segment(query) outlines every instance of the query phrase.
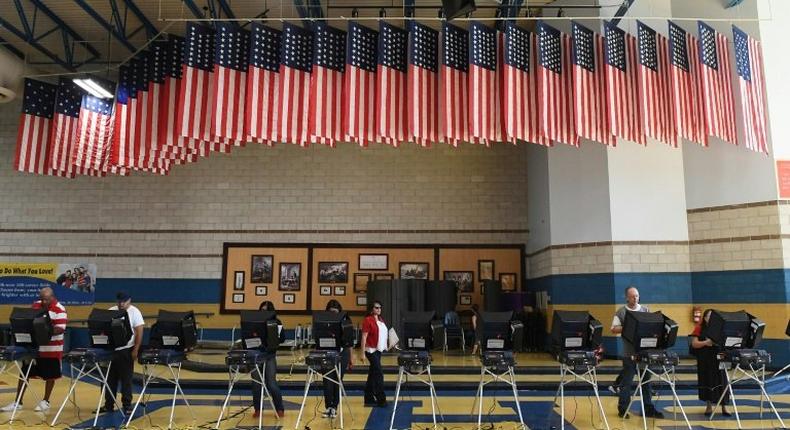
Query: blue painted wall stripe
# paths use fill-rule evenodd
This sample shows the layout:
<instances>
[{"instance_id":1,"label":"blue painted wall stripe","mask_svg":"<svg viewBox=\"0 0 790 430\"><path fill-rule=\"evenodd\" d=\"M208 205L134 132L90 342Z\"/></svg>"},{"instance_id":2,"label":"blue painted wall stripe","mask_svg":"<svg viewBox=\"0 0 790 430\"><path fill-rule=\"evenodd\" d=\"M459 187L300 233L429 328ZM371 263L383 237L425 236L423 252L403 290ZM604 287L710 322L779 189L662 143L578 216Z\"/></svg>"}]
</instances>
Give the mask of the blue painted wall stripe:
<instances>
[{"instance_id":1,"label":"blue painted wall stripe","mask_svg":"<svg viewBox=\"0 0 790 430\"><path fill-rule=\"evenodd\" d=\"M142 303L219 303L220 297L220 279L164 279L158 278L154 279L136 278L101 278L97 281L96 296L96 302L115 302L116 291L123 290L129 292L135 302Z\"/></svg>"}]
</instances>

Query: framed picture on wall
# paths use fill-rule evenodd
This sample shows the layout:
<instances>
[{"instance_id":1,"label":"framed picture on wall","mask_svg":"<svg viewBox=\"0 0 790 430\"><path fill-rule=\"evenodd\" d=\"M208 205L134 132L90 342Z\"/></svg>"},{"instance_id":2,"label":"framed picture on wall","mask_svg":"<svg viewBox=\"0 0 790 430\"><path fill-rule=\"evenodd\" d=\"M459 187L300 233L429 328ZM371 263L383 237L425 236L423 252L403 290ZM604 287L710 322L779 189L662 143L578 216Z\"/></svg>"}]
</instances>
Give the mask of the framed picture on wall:
<instances>
[{"instance_id":1,"label":"framed picture on wall","mask_svg":"<svg viewBox=\"0 0 790 430\"><path fill-rule=\"evenodd\" d=\"M357 306L367 306L367 296L363 296L357 296L356 298L356 302Z\"/></svg>"},{"instance_id":2,"label":"framed picture on wall","mask_svg":"<svg viewBox=\"0 0 790 430\"><path fill-rule=\"evenodd\" d=\"M235 303L244 303L244 294L242 293L234 293L232 296L232 302Z\"/></svg>"},{"instance_id":3,"label":"framed picture on wall","mask_svg":"<svg viewBox=\"0 0 790 430\"><path fill-rule=\"evenodd\" d=\"M422 279L427 280L429 277L429 263L411 262L402 262L399 266L399 279Z\"/></svg>"},{"instance_id":4,"label":"framed picture on wall","mask_svg":"<svg viewBox=\"0 0 790 430\"><path fill-rule=\"evenodd\" d=\"M502 291L516 291L518 287L517 282L517 273L500 273L499 279L502 284Z\"/></svg>"},{"instance_id":5,"label":"framed picture on wall","mask_svg":"<svg viewBox=\"0 0 790 430\"><path fill-rule=\"evenodd\" d=\"M273 255L252 255L251 260L251 283L271 283L273 279Z\"/></svg>"},{"instance_id":6,"label":"framed picture on wall","mask_svg":"<svg viewBox=\"0 0 790 430\"><path fill-rule=\"evenodd\" d=\"M295 294L291 293L285 293L287 294L283 294L283 303L290 304L296 303L295 302Z\"/></svg>"},{"instance_id":7,"label":"framed picture on wall","mask_svg":"<svg viewBox=\"0 0 790 430\"><path fill-rule=\"evenodd\" d=\"M444 280L451 281L455 281L458 286L458 291L462 293L470 293L474 291L474 277L472 271L444 271Z\"/></svg>"},{"instance_id":8,"label":"framed picture on wall","mask_svg":"<svg viewBox=\"0 0 790 430\"><path fill-rule=\"evenodd\" d=\"M371 279L371 275L367 273L354 273L354 293L365 293L367 290L367 284Z\"/></svg>"},{"instance_id":9,"label":"framed picture on wall","mask_svg":"<svg viewBox=\"0 0 790 430\"><path fill-rule=\"evenodd\" d=\"M472 301L471 295L461 295L460 298L460 305L471 305Z\"/></svg>"},{"instance_id":10,"label":"framed picture on wall","mask_svg":"<svg viewBox=\"0 0 790 430\"><path fill-rule=\"evenodd\" d=\"M234 274L234 290L244 290L245 280L245 272L241 271L235 271Z\"/></svg>"},{"instance_id":11,"label":"framed picture on wall","mask_svg":"<svg viewBox=\"0 0 790 430\"><path fill-rule=\"evenodd\" d=\"M375 274L374 275L374 280L390 280L394 279L394 274L392 273L377 273Z\"/></svg>"},{"instance_id":12,"label":"framed picture on wall","mask_svg":"<svg viewBox=\"0 0 790 430\"><path fill-rule=\"evenodd\" d=\"M348 283L348 269L349 265L348 262L318 262L318 282L325 283Z\"/></svg>"},{"instance_id":13,"label":"framed picture on wall","mask_svg":"<svg viewBox=\"0 0 790 430\"><path fill-rule=\"evenodd\" d=\"M489 280L494 280L495 266L494 260L478 260L478 281Z\"/></svg>"},{"instance_id":14,"label":"framed picture on wall","mask_svg":"<svg viewBox=\"0 0 790 430\"><path fill-rule=\"evenodd\" d=\"M337 296L345 296L346 294L346 286L334 286L334 295Z\"/></svg>"},{"instance_id":15,"label":"framed picture on wall","mask_svg":"<svg viewBox=\"0 0 790 430\"><path fill-rule=\"evenodd\" d=\"M320 289L319 294L322 296L328 296L332 295L332 286L330 285L322 285L318 288Z\"/></svg>"},{"instance_id":16,"label":"framed picture on wall","mask_svg":"<svg viewBox=\"0 0 790 430\"><path fill-rule=\"evenodd\" d=\"M279 282L279 291L300 291L301 269L301 263L280 263Z\"/></svg>"},{"instance_id":17,"label":"framed picture on wall","mask_svg":"<svg viewBox=\"0 0 790 430\"><path fill-rule=\"evenodd\" d=\"M359 270L388 270L388 254L359 254L359 262L358 266Z\"/></svg>"},{"instance_id":18,"label":"framed picture on wall","mask_svg":"<svg viewBox=\"0 0 790 430\"><path fill-rule=\"evenodd\" d=\"M256 286L255 288L255 292L256 296L266 296L268 293L268 287L266 286Z\"/></svg>"}]
</instances>

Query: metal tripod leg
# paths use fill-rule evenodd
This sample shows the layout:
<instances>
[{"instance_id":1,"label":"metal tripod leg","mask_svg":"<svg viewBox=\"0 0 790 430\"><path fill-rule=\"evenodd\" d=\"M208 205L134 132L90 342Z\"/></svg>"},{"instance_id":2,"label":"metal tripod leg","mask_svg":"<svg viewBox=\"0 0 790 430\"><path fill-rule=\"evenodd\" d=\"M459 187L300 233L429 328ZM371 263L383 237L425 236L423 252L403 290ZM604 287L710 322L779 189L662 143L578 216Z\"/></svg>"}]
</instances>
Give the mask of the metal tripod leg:
<instances>
[{"instance_id":1,"label":"metal tripod leg","mask_svg":"<svg viewBox=\"0 0 790 430\"><path fill-rule=\"evenodd\" d=\"M130 423L133 418L138 407L146 392L147 388L150 383L155 377L154 373L149 372L149 365L145 364L143 366L143 376L144 374L143 385L141 391L131 413L128 418L126 425L127 428L130 424Z\"/></svg>"},{"instance_id":2,"label":"metal tripod leg","mask_svg":"<svg viewBox=\"0 0 790 430\"><path fill-rule=\"evenodd\" d=\"M565 378L567 371L565 364L560 366L560 372L561 378L558 390L560 395L561 422L561 430L565 430L565 409L564 394ZM556 393L553 405L556 404Z\"/></svg>"},{"instance_id":3,"label":"metal tripod leg","mask_svg":"<svg viewBox=\"0 0 790 430\"><path fill-rule=\"evenodd\" d=\"M444 422L444 417L438 405L438 397L432 378L431 370L431 366L429 364L427 367L427 373L429 382L429 386L432 397L432 404L434 424L435 428L437 426L436 419L436 412L438 409L439 414Z\"/></svg>"},{"instance_id":4,"label":"metal tripod leg","mask_svg":"<svg viewBox=\"0 0 790 430\"><path fill-rule=\"evenodd\" d=\"M311 384L313 379L314 371L312 368L308 367L308 376L305 382L305 389L303 399L297 419L294 429L298 429L306 402L307 396L308 396L309 388Z\"/></svg>"},{"instance_id":5,"label":"metal tripod leg","mask_svg":"<svg viewBox=\"0 0 790 430\"><path fill-rule=\"evenodd\" d=\"M75 390L77 384L83 375L84 368L87 366L87 363L83 363L81 368L79 369L77 379L73 378L73 369L76 367L72 364L70 364L70 368L71 380L70 387L61 405L52 421L51 426L54 426L56 423L69 398ZM98 416L98 410L97 413Z\"/></svg>"},{"instance_id":6,"label":"metal tripod leg","mask_svg":"<svg viewBox=\"0 0 790 430\"><path fill-rule=\"evenodd\" d=\"M401 387L402 382L404 374L404 367L400 366L399 370L395 396L393 408L390 425L389 429L392 430L394 425L394 421L398 405ZM434 420L435 423L435 417Z\"/></svg>"},{"instance_id":7,"label":"metal tripod leg","mask_svg":"<svg viewBox=\"0 0 790 430\"><path fill-rule=\"evenodd\" d=\"M478 403L478 430L482 429L482 407L483 395L484 383L485 367L481 365L481 374L480 383L478 389L477 401Z\"/></svg>"},{"instance_id":8,"label":"metal tripod leg","mask_svg":"<svg viewBox=\"0 0 790 430\"><path fill-rule=\"evenodd\" d=\"M709 419L710 422L713 419L716 413L723 401L725 395L729 393L732 403L733 409L735 415L738 428L742 428L742 425L740 419L731 379L730 373L725 370L724 374L727 382L726 389L722 393ZM741 367L738 364L732 371L734 376L736 371Z\"/></svg>"},{"instance_id":9,"label":"metal tripod leg","mask_svg":"<svg viewBox=\"0 0 790 430\"><path fill-rule=\"evenodd\" d=\"M228 390L223 402L216 424L214 429L218 429L222 420L225 411L233 390L235 383L239 380L240 376L239 366L229 366L228 369L229 382L228 383Z\"/></svg>"},{"instance_id":10,"label":"metal tripod leg","mask_svg":"<svg viewBox=\"0 0 790 430\"><path fill-rule=\"evenodd\" d=\"M602 405L601 399L598 391L597 374L595 367L594 366L591 370L592 379L591 382L600 412L604 422L606 429L608 430L610 429L606 415L606 414Z\"/></svg>"},{"instance_id":11,"label":"metal tripod leg","mask_svg":"<svg viewBox=\"0 0 790 430\"><path fill-rule=\"evenodd\" d=\"M519 418L522 428L526 428L524 423L519 401L517 388L515 378L514 370L512 366L510 366L508 372L510 376L511 384L513 392L515 404L518 414Z\"/></svg>"},{"instance_id":12,"label":"metal tripod leg","mask_svg":"<svg viewBox=\"0 0 790 430\"><path fill-rule=\"evenodd\" d=\"M21 388L18 393L15 402L15 406L18 406L21 400L22 395L26 390L29 385L29 374L32 368L33 363L35 359L32 359L27 367L27 371L25 373L17 360L15 363L19 371L20 375L22 375L22 384ZM10 417L9 424L13 423L15 417L17 412L21 408L15 407Z\"/></svg>"}]
</instances>

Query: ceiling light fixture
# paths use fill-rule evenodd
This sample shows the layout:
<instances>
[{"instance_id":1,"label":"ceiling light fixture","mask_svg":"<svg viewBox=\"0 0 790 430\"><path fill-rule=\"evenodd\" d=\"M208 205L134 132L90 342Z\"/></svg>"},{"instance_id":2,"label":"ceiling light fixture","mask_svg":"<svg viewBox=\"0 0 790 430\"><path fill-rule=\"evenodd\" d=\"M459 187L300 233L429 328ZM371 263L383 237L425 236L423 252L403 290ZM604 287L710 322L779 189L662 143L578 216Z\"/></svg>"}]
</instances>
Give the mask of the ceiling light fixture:
<instances>
[{"instance_id":1,"label":"ceiling light fixture","mask_svg":"<svg viewBox=\"0 0 790 430\"><path fill-rule=\"evenodd\" d=\"M115 96L96 82L96 81L89 77L82 78L74 78L73 82L91 95L101 99L111 98Z\"/></svg>"}]
</instances>

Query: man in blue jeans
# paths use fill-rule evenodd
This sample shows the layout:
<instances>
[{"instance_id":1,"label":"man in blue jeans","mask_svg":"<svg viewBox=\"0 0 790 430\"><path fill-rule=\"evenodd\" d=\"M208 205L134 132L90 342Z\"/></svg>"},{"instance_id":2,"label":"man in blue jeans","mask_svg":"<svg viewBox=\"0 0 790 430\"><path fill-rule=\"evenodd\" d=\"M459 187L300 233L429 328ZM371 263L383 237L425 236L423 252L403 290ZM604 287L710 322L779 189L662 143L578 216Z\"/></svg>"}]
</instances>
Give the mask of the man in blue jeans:
<instances>
[{"instance_id":1,"label":"man in blue jeans","mask_svg":"<svg viewBox=\"0 0 790 430\"><path fill-rule=\"evenodd\" d=\"M636 374L636 365L632 358L635 353L635 349L633 345L624 338L622 338L623 346L623 368L618 376L619 382L618 416L621 418L628 418L628 407L631 400L633 379ZM626 305L618 309L613 319L611 330L614 334L621 334L627 311L636 312L649 312L647 306L642 306L639 302L639 291L635 286L630 286L625 289ZM644 412L645 416L660 419L664 418L663 414L655 408L652 402L651 391L651 385L648 383L643 386Z\"/></svg>"}]
</instances>

